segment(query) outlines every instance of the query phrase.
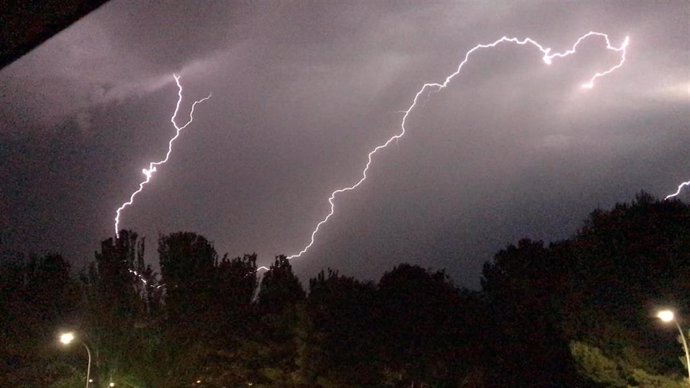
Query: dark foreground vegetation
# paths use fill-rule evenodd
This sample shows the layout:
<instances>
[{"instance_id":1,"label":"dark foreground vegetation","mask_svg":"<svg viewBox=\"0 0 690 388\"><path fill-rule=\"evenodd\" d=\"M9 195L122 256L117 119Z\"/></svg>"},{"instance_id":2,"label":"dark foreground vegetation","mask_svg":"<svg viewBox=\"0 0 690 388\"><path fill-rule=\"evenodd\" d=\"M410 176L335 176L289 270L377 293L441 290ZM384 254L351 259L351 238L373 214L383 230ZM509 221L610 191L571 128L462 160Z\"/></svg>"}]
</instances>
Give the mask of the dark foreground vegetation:
<instances>
[{"instance_id":1,"label":"dark foreground vegetation","mask_svg":"<svg viewBox=\"0 0 690 388\"><path fill-rule=\"evenodd\" d=\"M571 239L550 244L525 239L498 252L483 268L480 292L456 287L445 273L402 263L383 275L377 283L359 281L330 270L310 280L306 290L293 273L289 261L279 256L261 280L256 273L256 255L220 259L210 242L195 233L176 233L158 238L160 276L143 263L144 242L131 232L123 231L118 239L105 239L90 266L75 276L60 255L25 258L7 254L0 267L0 387L78 387L84 384L87 351L78 343L62 348L55 339L60 329L71 329L93 352L92 386L143 387L263 387L627 387L684 387L686 371L675 325L664 325L653 316L659 307L674 306L680 319L690 316L690 206L678 201L658 201L643 193L630 204L617 204L612 210L595 210Z\"/></svg>"}]
</instances>

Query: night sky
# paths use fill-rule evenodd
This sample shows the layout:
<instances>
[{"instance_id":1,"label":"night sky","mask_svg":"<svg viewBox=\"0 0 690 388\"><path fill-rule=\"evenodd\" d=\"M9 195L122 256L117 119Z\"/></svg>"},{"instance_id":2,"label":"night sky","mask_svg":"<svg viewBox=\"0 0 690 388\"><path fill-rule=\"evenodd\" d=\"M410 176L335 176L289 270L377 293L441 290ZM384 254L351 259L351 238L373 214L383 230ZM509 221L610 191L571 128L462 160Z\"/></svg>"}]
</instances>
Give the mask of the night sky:
<instances>
[{"instance_id":1,"label":"night sky","mask_svg":"<svg viewBox=\"0 0 690 388\"><path fill-rule=\"evenodd\" d=\"M364 279L375 279L401 261L448 271L459 285L477 286L481 267L498 249L523 237L551 241L571 236L593 209L631 200L640 189L662 198L690 177L690 3L684 1L530 2L347 2L161 2L111 1L0 72L0 236L4 250L61 252L79 268L92 257L101 240L112 236L114 211L136 189L149 162L162 159L174 130L169 121L178 97L172 73L180 73L185 95L180 114L185 118L192 102L212 92L214 98L196 107L195 120L176 142L170 162L162 166L134 204L123 212L121 225L147 237L148 258L154 262L157 235L181 230L198 232L214 242L218 251L233 256L256 251L261 265L271 263L273 255L295 253L305 246L316 223L328 212L328 194L357 180L371 148L398 131L402 114L424 82L442 82L476 43L490 43L503 36L530 37L558 52L569 48L578 37L592 30L608 33L614 46L631 36L626 64L588 91L579 87L594 73L619 61L601 39L588 39L574 55L545 66L534 47L507 45L477 53L446 90L426 96L407 122L408 135L377 155L367 181L357 190L337 197L336 213L321 231L311 251L292 262L298 274L309 277L327 266Z\"/></svg>"}]
</instances>

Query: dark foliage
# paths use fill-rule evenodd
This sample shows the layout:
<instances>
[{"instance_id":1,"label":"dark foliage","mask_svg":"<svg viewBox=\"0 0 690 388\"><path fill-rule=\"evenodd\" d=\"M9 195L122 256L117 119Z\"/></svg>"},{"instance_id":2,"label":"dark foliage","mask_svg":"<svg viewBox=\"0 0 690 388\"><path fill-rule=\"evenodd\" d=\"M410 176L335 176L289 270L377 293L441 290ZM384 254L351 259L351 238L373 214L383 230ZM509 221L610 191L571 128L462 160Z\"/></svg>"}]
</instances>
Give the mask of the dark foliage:
<instances>
[{"instance_id":1,"label":"dark foliage","mask_svg":"<svg viewBox=\"0 0 690 388\"><path fill-rule=\"evenodd\" d=\"M59 255L26 258L8 254L0 263L0 386L78 386L83 383L85 356L80 348L58 349L54 339L59 329L72 328L94 351L94 386L107 386L110 381L133 387L240 387L598 387L681 387L685 371L673 326L665 327L653 316L659 307L674 306L679 317L690 317L690 207L679 201L659 201L642 192L631 203L593 212L571 239L550 244L524 239L499 251L483 268L480 292L459 288L444 272L402 263L383 275L378 282L363 282L330 269L309 280L307 293L286 256L278 256L266 273L257 272L257 255L219 258L212 243L196 233L180 232L158 238L160 276L144 262L144 242L133 232L121 231L119 238L104 240L95 259L77 279L70 272L70 265Z\"/></svg>"},{"instance_id":2,"label":"dark foliage","mask_svg":"<svg viewBox=\"0 0 690 388\"><path fill-rule=\"evenodd\" d=\"M70 266L60 255L50 254L40 257L31 257L27 259L20 256L8 258L0 263L0 386L29 387L44 386L55 380L70 375L70 369L66 358L62 358L53 339L59 326L74 323L80 299L77 282L70 277Z\"/></svg>"}]
</instances>

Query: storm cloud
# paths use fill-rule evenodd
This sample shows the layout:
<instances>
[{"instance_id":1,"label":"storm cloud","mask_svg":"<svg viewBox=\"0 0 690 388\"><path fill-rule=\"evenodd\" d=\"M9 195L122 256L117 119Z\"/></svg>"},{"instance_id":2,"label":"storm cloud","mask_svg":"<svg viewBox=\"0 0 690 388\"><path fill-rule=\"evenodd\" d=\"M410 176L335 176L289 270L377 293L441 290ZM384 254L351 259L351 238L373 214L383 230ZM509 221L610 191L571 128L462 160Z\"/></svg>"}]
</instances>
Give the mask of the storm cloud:
<instances>
[{"instance_id":1,"label":"storm cloud","mask_svg":"<svg viewBox=\"0 0 690 388\"><path fill-rule=\"evenodd\" d=\"M154 241L159 234L189 229L213 239L218 250L235 255L256 250L263 265L275 255L297 253L307 242L314 225L328 212L328 194L357 180L371 148L397 132L404 111L424 82L443 82L473 46L506 36L531 37L556 51L569 48L580 35L592 30L608 33L615 45L630 35L627 63L587 92L578 87L595 71L609 67L618 60L599 39L589 39L575 55L545 66L533 47L508 45L478 52L446 90L424 96L407 123L408 135L377 155L366 184L337 198L337 213L321 231L311 252L294 261L297 271L307 277L327 266L364 278L375 278L401 260L447 270L459 283L476 286L482 263L504 245L525 236L549 241L569 236L592 209L631 199L640 188L660 197L673 191L680 181L690 179L689 83L688 2L511 2L490 4L447 2L164 2L112 1L0 72L0 215L3 243L13 249L58 249L78 263L87 261L100 240L112 235L114 211L139 184L141 168L163 156L173 129L169 122L177 97L172 72L182 74L185 113L193 101L212 92L214 98L197 107L194 123L181 135L171 159L123 216L123 224Z\"/></svg>"}]
</instances>

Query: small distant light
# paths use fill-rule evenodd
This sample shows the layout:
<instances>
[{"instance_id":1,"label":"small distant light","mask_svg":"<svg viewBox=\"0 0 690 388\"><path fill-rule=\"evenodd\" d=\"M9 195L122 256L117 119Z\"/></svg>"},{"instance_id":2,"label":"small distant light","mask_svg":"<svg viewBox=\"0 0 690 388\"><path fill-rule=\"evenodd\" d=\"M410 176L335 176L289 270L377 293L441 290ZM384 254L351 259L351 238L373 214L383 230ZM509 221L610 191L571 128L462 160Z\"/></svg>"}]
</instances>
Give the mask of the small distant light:
<instances>
[{"instance_id":1,"label":"small distant light","mask_svg":"<svg viewBox=\"0 0 690 388\"><path fill-rule=\"evenodd\" d=\"M200 380L196 380L196 384L201 384L202 380L198 379Z\"/></svg>"},{"instance_id":2,"label":"small distant light","mask_svg":"<svg viewBox=\"0 0 690 388\"><path fill-rule=\"evenodd\" d=\"M67 345L71 343L75 338L74 333L72 332L68 332L60 335L59 339L62 344Z\"/></svg>"},{"instance_id":3,"label":"small distant light","mask_svg":"<svg viewBox=\"0 0 690 388\"><path fill-rule=\"evenodd\" d=\"M88 381L89 383L93 383L94 380L93 379L89 379Z\"/></svg>"},{"instance_id":4,"label":"small distant light","mask_svg":"<svg viewBox=\"0 0 690 388\"><path fill-rule=\"evenodd\" d=\"M662 310L657 313L657 317L662 321L667 323L673 321L675 318L673 311L669 310Z\"/></svg>"},{"instance_id":5,"label":"small distant light","mask_svg":"<svg viewBox=\"0 0 690 388\"><path fill-rule=\"evenodd\" d=\"M115 387L115 383L114 382L110 382L109 385L109 387Z\"/></svg>"}]
</instances>

